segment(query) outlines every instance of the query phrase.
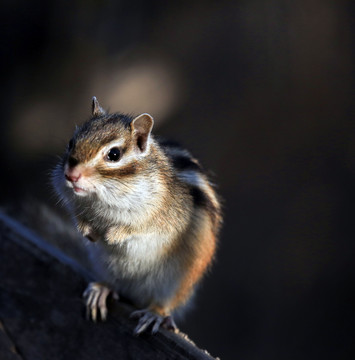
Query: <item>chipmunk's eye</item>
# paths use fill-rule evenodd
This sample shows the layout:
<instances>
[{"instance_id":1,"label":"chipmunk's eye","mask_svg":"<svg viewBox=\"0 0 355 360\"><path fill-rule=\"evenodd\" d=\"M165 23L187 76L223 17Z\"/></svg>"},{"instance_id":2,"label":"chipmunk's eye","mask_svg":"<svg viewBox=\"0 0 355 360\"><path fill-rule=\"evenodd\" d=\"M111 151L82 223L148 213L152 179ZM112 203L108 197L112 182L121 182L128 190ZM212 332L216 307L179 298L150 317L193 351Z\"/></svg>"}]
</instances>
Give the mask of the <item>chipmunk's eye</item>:
<instances>
[{"instance_id":1,"label":"chipmunk's eye","mask_svg":"<svg viewBox=\"0 0 355 360\"><path fill-rule=\"evenodd\" d=\"M106 157L108 161L115 162L117 162L120 158L120 150L116 147L114 147L110 149Z\"/></svg>"}]
</instances>

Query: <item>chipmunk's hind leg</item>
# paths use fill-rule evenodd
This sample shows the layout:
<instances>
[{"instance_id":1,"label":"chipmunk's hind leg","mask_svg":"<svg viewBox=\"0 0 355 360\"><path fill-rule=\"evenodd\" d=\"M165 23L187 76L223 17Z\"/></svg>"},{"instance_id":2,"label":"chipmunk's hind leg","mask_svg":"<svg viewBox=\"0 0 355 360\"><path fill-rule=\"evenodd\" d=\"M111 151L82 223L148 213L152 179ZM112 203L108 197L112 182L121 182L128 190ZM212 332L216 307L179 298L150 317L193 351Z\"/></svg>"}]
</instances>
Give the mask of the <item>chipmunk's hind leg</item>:
<instances>
[{"instance_id":1,"label":"chipmunk's hind leg","mask_svg":"<svg viewBox=\"0 0 355 360\"><path fill-rule=\"evenodd\" d=\"M178 329L171 315L164 316L150 311L148 308L143 310L139 310L132 313L130 317L135 319L139 319L138 324L135 329L133 333L137 336L151 328L151 334L156 334L161 326L162 327L168 330L175 331Z\"/></svg>"},{"instance_id":2,"label":"chipmunk's hind leg","mask_svg":"<svg viewBox=\"0 0 355 360\"><path fill-rule=\"evenodd\" d=\"M96 282L91 282L86 289L83 294L85 300L86 306L86 316L89 321L90 317L96 323L98 311L102 321L105 321L107 317L107 312L108 312L106 303L109 295L112 294L112 297L116 300L118 300L118 294L104 284Z\"/></svg>"}]
</instances>

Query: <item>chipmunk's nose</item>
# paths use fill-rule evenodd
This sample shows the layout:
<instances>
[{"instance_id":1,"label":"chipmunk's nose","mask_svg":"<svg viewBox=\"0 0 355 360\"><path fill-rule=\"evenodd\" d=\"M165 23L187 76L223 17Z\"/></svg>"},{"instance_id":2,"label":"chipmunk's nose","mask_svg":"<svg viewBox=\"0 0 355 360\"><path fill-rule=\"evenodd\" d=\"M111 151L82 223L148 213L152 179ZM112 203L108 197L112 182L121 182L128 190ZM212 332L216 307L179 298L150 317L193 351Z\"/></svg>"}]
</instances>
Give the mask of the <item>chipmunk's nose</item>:
<instances>
[{"instance_id":1,"label":"chipmunk's nose","mask_svg":"<svg viewBox=\"0 0 355 360\"><path fill-rule=\"evenodd\" d=\"M65 178L69 181L73 183L77 182L80 179L81 175L80 171L74 168L75 169L67 169L65 172Z\"/></svg>"}]
</instances>

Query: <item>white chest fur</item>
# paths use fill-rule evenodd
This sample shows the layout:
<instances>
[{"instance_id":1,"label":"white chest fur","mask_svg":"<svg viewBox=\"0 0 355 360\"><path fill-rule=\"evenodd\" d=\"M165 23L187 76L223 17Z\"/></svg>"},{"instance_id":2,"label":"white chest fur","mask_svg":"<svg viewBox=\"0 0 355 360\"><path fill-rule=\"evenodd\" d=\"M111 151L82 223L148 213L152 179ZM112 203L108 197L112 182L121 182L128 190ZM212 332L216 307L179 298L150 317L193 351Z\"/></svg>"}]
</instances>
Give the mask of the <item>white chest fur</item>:
<instances>
[{"instance_id":1,"label":"white chest fur","mask_svg":"<svg viewBox=\"0 0 355 360\"><path fill-rule=\"evenodd\" d=\"M151 272L154 268L159 267L162 259L170 242L169 238L160 234L150 233L151 234L138 235L132 236L128 238L121 244L112 248L112 256L109 256L110 260L109 266L115 269L119 268L119 272L125 276L137 276L137 274L145 274Z\"/></svg>"},{"instance_id":2,"label":"white chest fur","mask_svg":"<svg viewBox=\"0 0 355 360\"><path fill-rule=\"evenodd\" d=\"M179 264L175 259L166 257L171 239L155 233L152 233L139 236L133 236L127 239L121 244L112 246L102 242L98 245L105 254L100 258L105 259L105 265L109 272L110 276L110 282L114 283L118 291L130 298L136 303L146 307L153 298L155 302L164 301L171 297L178 285L181 273Z\"/></svg>"}]
</instances>

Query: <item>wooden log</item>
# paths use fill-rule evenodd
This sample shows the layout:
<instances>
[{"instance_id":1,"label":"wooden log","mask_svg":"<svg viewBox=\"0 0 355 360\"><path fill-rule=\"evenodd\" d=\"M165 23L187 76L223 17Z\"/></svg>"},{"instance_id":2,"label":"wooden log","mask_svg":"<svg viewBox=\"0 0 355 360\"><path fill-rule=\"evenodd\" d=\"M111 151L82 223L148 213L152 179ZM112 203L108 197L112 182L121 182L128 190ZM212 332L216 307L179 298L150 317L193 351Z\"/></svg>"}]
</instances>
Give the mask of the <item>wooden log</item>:
<instances>
[{"instance_id":1,"label":"wooden log","mask_svg":"<svg viewBox=\"0 0 355 360\"><path fill-rule=\"evenodd\" d=\"M5 360L75 359L79 360L94 359L122 359L188 359L209 360L214 359L205 351L201 350L183 334L176 334L162 329L155 335L143 334L138 337L132 335L136 321L129 319L129 313L134 310L130 305L120 301L110 304L108 320L104 323L94 323L86 320L84 314L84 306L81 295L90 277L90 273L73 259L46 241L17 221L0 212L0 359Z\"/></svg>"}]
</instances>

